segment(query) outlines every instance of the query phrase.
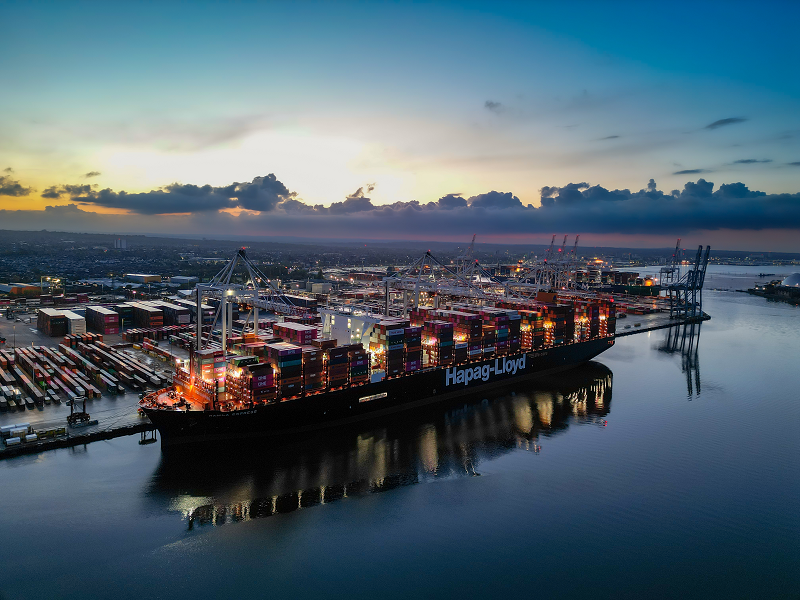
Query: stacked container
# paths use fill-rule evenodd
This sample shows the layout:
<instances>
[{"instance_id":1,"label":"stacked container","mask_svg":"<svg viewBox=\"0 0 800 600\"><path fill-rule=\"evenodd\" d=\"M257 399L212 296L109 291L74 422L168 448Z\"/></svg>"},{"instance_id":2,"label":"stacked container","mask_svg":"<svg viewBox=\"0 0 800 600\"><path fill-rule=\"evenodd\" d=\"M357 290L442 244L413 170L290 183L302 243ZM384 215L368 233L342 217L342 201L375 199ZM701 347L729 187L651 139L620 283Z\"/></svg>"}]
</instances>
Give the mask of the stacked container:
<instances>
[{"instance_id":1,"label":"stacked container","mask_svg":"<svg viewBox=\"0 0 800 600\"><path fill-rule=\"evenodd\" d=\"M516 311L508 316L508 354L518 354L521 350L521 317L520 313Z\"/></svg>"},{"instance_id":2,"label":"stacked container","mask_svg":"<svg viewBox=\"0 0 800 600\"><path fill-rule=\"evenodd\" d=\"M132 303L134 324L138 327L153 328L162 327L164 324L163 310L148 305L144 303L140 303Z\"/></svg>"},{"instance_id":3,"label":"stacked container","mask_svg":"<svg viewBox=\"0 0 800 600\"><path fill-rule=\"evenodd\" d=\"M561 345L573 339L574 335L574 309L572 305L564 304L546 304L543 306L545 315L545 346L554 346Z\"/></svg>"},{"instance_id":4,"label":"stacked container","mask_svg":"<svg viewBox=\"0 0 800 600\"><path fill-rule=\"evenodd\" d=\"M86 321L88 328L105 335L112 335L119 333L119 313L101 306L88 306L86 309Z\"/></svg>"},{"instance_id":5,"label":"stacked container","mask_svg":"<svg viewBox=\"0 0 800 600\"><path fill-rule=\"evenodd\" d=\"M321 349L313 347L303 348L302 358L303 364L303 387L305 391L311 393L324 390L326 383L324 363L324 358L325 352Z\"/></svg>"},{"instance_id":6,"label":"stacked container","mask_svg":"<svg viewBox=\"0 0 800 600\"><path fill-rule=\"evenodd\" d=\"M410 325L413 326L423 326L426 321L435 319L436 308L428 307L423 307L421 306L409 311Z\"/></svg>"},{"instance_id":7,"label":"stacked container","mask_svg":"<svg viewBox=\"0 0 800 600\"><path fill-rule=\"evenodd\" d=\"M521 322L521 345L523 350L540 349L544 346L544 335L545 333L543 313L541 311L527 310L520 310Z\"/></svg>"},{"instance_id":8,"label":"stacked container","mask_svg":"<svg viewBox=\"0 0 800 600\"><path fill-rule=\"evenodd\" d=\"M296 323L306 325L313 325L319 323L320 319L317 315L307 314L302 315L288 315L284 316L284 322Z\"/></svg>"},{"instance_id":9,"label":"stacked container","mask_svg":"<svg viewBox=\"0 0 800 600\"><path fill-rule=\"evenodd\" d=\"M277 395L277 390L273 366L267 363L248 364L246 368L249 375L249 384L252 401L258 403L275 401Z\"/></svg>"},{"instance_id":10,"label":"stacked container","mask_svg":"<svg viewBox=\"0 0 800 600\"><path fill-rule=\"evenodd\" d=\"M496 352L497 334L497 329L495 323L484 320L482 326L482 348L483 352L482 354L484 358L493 358Z\"/></svg>"},{"instance_id":11,"label":"stacked container","mask_svg":"<svg viewBox=\"0 0 800 600\"><path fill-rule=\"evenodd\" d=\"M293 322L285 322L283 323L275 323L273 326L273 333L277 336L291 341L298 344L305 345L311 344L314 339L316 339L318 331L317 328L302 324Z\"/></svg>"},{"instance_id":12,"label":"stacked container","mask_svg":"<svg viewBox=\"0 0 800 600\"><path fill-rule=\"evenodd\" d=\"M427 366L447 366L453 364L453 324L446 321L438 320L424 321L423 332L423 347L424 351L423 360Z\"/></svg>"},{"instance_id":13,"label":"stacked container","mask_svg":"<svg viewBox=\"0 0 800 600\"><path fill-rule=\"evenodd\" d=\"M124 303L116 305L112 309L119 314L120 332L126 322L129 326L133 326L133 306L128 303Z\"/></svg>"},{"instance_id":14,"label":"stacked container","mask_svg":"<svg viewBox=\"0 0 800 600\"><path fill-rule=\"evenodd\" d=\"M327 368L328 388L335 389L343 387L347 384L349 373L349 355L347 347L335 347L327 350Z\"/></svg>"},{"instance_id":15,"label":"stacked container","mask_svg":"<svg viewBox=\"0 0 800 600\"><path fill-rule=\"evenodd\" d=\"M368 354L363 348L362 344L353 344L348 347L348 356L350 367L350 385L359 385L369 381L370 367Z\"/></svg>"},{"instance_id":16,"label":"stacked container","mask_svg":"<svg viewBox=\"0 0 800 600\"><path fill-rule=\"evenodd\" d=\"M75 335L86 334L86 322L85 318L71 311L64 311L64 315L67 321L67 330L69 334Z\"/></svg>"},{"instance_id":17,"label":"stacked container","mask_svg":"<svg viewBox=\"0 0 800 600\"><path fill-rule=\"evenodd\" d=\"M224 360L224 352L220 349L207 349L196 352L196 358L200 376L203 381L210 382L212 387L219 383L219 390L224 391L226 364Z\"/></svg>"},{"instance_id":18,"label":"stacked container","mask_svg":"<svg viewBox=\"0 0 800 600\"><path fill-rule=\"evenodd\" d=\"M153 307L161 309L163 313L163 320L165 325L176 325L189 324L191 321L191 312L188 307L166 302L159 301L157 302L150 303Z\"/></svg>"},{"instance_id":19,"label":"stacked container","mask_svg":"<svg viewBox=\"0 0 800 600\"><path fill-rule=\"evenodd\" d=\"M383 369L387 377L398 376L405 372L404 360L405 350L405 329L410 326L410 321L406 319L385 319L374 325L370 335L370 343L369 350L375 357L378 368Z\"/></svg>"},{"instance_id":20,"label":"stacked container","mask_svg":"<svg viewBox=\"0 0 800 600\"><path fill-rule=\"evenodd\" d=\"M483 353L482 332L482 320L480 315L462 311L447 310L437 312L441 318L454 324L454 340L456 344L467 343L467 354L469 360L479 359Z\"/></svg>"},{"instance_id":21,"label":"stacked container","mask_svg":"<svg viewBox=\"0 0 800 600\"><path fill-rule=\"evenodd\" d=\"M67 320L62 311L46 308L44 309L39 309L37 316L37 329L51 337L60 337L68 334L68 327Z\"/></svg>"},{"instance_id":22,"label":"stacked container","mask_svg":"<svg viewBox=\"0 0 800 600\"><path fill-rule=\"evenodd\" d=\"M385 367L386 377L392 377L404 374L405 334L405 328L409 325L405 323L391 322L387 323L382 322L381 325L386 327L385 332Z\"/></svg>"},{"instance_id":23,"label":"stacked container","mask_svg":"<svg viewBox=\"0 0 800 600\"><path fill-rule=\"evenodd\" d=\"M422 366L422 326L404 328L405 363L404 368L405 372L407 373L419 370Z\"/></svg>"},{"instance_id":24,"label":"stacked container","mask_svg":"<svg viewBox=\"0 0 800 600\"><path fill-rule=\"evenodd\" d=\"M290 343L281 342L277 343L267 344L267 353L269 361L277 372L279 379L279 389L280 397L285 398L299 395L302 389L302 348Z\"/></svg>"}]
</instances>

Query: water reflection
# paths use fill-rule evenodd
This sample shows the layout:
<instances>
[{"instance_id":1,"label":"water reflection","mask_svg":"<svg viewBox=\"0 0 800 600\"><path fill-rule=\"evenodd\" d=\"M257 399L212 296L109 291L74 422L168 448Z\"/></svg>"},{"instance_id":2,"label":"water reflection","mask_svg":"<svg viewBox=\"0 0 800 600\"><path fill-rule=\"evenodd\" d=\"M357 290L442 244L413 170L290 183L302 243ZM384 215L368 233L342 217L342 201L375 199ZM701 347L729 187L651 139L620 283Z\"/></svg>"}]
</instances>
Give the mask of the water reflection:
<instances>
[{"instance_id":1,"label":"water reflection","mask_svg":"<svg viewBox=\"0 0 800 600\"><path fill-rule=\"evenodd\" d=\"M699 361L699 345L700 331L702 323L699 323L688 323L674 326L666 329L666 334L662 343L657 346L658 350L670 354L680 355L682 372L686 374L688 400L701 396L701 383Z\"/></svg>"},{"instance_id":2,"label":"water reflection","mask_svg":"<svg viewBox=\"0 0 800 600\"><path fill-rule=\"evenodd\" d=\"M538 454L547 437L563 432L572 424L604 426L611 402L612 372L600 363L591 363L557 377L521 385L515 391L463 401L391 418L385 422L365 424L274 447L256 444L202 453L195 449L165 452L147 490L147 498L180 513L190 529L206 525L221 525L330 503L342 498L385 491L401 486L450 477L479 475L480 464L497 456L519 450Z\"/></svg>"}]
</instances>

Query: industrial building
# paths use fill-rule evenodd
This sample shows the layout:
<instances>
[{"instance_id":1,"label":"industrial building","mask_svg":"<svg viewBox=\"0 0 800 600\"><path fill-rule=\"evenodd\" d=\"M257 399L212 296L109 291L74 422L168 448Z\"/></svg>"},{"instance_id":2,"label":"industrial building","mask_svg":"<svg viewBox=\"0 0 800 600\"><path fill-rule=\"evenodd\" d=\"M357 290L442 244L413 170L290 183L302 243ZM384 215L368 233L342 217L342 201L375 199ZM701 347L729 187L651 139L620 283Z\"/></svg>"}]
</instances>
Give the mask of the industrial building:
<instances>
[{"instance_id":1,"label":"industrial building","mask_svg":"<svg viewBox=\"0 0 800 600\"><path fill-rule=\"evenodd\" d=\"M193 284L198 282L198 278L191 276L171 276L170 279L170 283L184 285L189 284Z\"/></svg>"},{"instance_id":2,"label":"industrial building","mask_svg":"<svg viewBox=\"0 0 800 600\"><path fill-rule=\"evenodd\" d=\"M126 280L136 283L161 283L161 276L152 274L126 274L125 277Z\"/></svg>"}]
</instances>

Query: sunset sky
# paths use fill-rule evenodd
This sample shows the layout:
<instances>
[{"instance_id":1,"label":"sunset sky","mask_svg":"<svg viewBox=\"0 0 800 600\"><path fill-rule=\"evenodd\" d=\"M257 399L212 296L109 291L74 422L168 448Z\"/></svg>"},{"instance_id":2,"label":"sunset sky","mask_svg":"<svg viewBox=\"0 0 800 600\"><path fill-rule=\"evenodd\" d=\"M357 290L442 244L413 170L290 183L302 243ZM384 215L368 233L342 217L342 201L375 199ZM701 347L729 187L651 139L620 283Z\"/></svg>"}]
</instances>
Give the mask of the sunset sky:
<instances>
[{"instance_id":1,"label":"sunset sky","mask_svg":"<svg viewBox=\"0 0 800 600\"><path fill-rule=\"evenodd\" d=\"M670 246L676 237L729 249L800 251L800 46L797 42L800 2L763 2L297 3L231 3L5 2L0 14L0 229L288 236L322 238L462 240L476 232L483 241L543 242L553 233L570 233L606 245Z\"/></svg>"}]
</instances>

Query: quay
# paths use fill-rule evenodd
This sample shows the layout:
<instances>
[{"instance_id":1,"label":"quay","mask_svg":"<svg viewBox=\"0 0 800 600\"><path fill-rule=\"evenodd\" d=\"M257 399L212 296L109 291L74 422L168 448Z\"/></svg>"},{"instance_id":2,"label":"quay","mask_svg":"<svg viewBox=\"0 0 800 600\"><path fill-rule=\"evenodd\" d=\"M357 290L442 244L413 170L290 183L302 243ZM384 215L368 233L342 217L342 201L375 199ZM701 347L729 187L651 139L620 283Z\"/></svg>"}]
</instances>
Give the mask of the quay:
<instances>
[{"instance_id":1,"label":"quay","mask_svg":"<svg viewBox=\"0 0 800 600\"><path fill-rule=\"evenodd\" d=\"M647 315L637 315L633 318L629 317L623 320L618 320L615 338L623 337L655 330L664 329L675 326L694 323L699 323L712 319L707 313L693 317L679 319L671 318L668 313L654 313ZM620 326L622 326L622 330L620 332Z\"/></svg>"},{"instance_id":2,"label":"quay","mask_svg":"<svg viewBox=\"0 0 800 600\"><path fill-rule=\"evenodd\" d=\"M156 429L148 420L141 423L96 431L74 434L69 433L65 436L38 440L35 442L0 448L0 460L26 454L36 454L48 450L71 447L86 444L97 441L102 441L124 436L150 432Z\"/></svg>"}]
</instances>

